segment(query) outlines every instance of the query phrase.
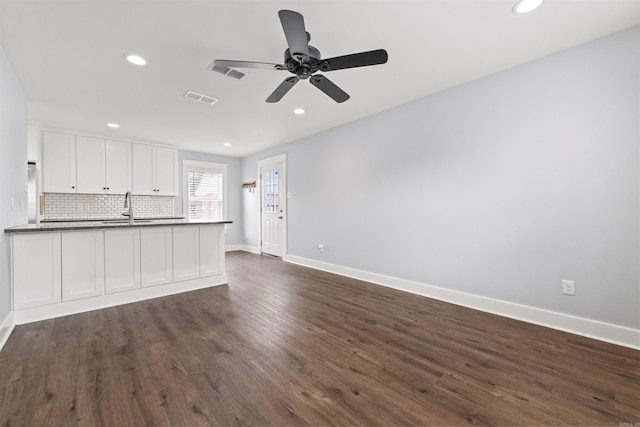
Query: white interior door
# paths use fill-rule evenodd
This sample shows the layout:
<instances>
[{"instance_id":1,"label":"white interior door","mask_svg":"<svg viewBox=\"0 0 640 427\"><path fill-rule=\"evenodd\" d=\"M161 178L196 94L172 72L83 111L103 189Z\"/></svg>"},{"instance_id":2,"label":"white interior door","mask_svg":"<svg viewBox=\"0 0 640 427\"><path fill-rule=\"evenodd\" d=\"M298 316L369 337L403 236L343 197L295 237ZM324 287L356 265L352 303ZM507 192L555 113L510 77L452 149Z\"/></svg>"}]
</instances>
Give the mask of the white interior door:
<instances>
[{"instance_id":1,"label":"white interior door","mask_svg":"<svg viewBox=\"0 0 640 427\"><path fill-rule=\"evenodd\" d=\"M272 163L261 167L261 204L262 253L280 257L284 256L285 250L285 202L286 192L284 187L285 183L283 171L283 162Z\"/></svg>"}]
</instances>

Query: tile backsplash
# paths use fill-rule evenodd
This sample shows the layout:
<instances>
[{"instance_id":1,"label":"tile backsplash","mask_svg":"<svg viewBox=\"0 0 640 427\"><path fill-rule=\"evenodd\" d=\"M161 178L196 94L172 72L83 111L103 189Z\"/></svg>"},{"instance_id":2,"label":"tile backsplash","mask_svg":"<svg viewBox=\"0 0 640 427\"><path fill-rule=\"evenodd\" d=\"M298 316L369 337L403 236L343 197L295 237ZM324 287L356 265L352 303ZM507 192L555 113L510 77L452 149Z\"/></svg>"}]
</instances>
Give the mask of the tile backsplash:
<instances>
[{"instance_id":1,"label":"tile backsplash","mask_svg":"<svg viewBox=\"0 0 640 427\"><path fill-rule=\"evenodd\" d=\"M91 219L116 219L124 218L121 214L127 210L124 206L124 195L116 195L106 194L102 195L90 194L78 194L44 193L44 212L42 220L68 220ZM171 217L175 216L174 196L146 196L132 195L134 218L148 218Z\"/></svg>"}]
</instances>

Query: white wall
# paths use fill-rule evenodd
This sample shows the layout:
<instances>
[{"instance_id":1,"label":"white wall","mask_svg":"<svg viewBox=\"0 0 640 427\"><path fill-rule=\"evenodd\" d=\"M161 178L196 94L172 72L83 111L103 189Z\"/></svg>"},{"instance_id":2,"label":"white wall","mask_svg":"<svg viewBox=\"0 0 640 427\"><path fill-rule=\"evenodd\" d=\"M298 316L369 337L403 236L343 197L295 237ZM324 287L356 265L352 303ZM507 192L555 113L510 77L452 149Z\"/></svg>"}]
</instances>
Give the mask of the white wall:
<instances>
[{"instance_id":1,"label":"white wall","mask_svg":"<svg viewBox=\"0 0 640 427\"><path fill-rule=\"evenodd\" d=\"M294 194L288 205L288 250L291 255L372 272L636 329L640 328L639 161L640 26L628 30L452 89L243 160L243 180L256 180L256 161L283 152L288 154L288 190ZM245 246L257 246L257 208L244 209ZM561 279L575 280L576 296L561 295ZM324 244L324 253L317 252L316 243Z\"/></svg>"},{"instance_id":2,"label":"white wall","mask_svg":"<svg viewBox=\"0 0 640 427\"><path fill-rule=\"evenodd\" d=\"M240 245L242 238L242 211L241 188L242 183L241 178L241 162L239 158L229 157L189 151L179 150L178 155L178 170L179 190L178 195L175 199L175 210L176 216L183 216L183 175L182 162L184 159L227 164L227 219L234 222L227 226L227 234L225 238L225 242L227 246Z\"/></svg>"},{"instance_id":3,"label":"white wall","mask_svg":"<svg viewBox=\"0 0 640 427\"><path fill-rule=\"evenodd\" d=\"M27 177L27 115L26 98L18 81L1 47L0 48L0 327L11 309L9 238L4 232L5 228L27 222L27 193L24 188Z\"/></svg>"}]
</instances>

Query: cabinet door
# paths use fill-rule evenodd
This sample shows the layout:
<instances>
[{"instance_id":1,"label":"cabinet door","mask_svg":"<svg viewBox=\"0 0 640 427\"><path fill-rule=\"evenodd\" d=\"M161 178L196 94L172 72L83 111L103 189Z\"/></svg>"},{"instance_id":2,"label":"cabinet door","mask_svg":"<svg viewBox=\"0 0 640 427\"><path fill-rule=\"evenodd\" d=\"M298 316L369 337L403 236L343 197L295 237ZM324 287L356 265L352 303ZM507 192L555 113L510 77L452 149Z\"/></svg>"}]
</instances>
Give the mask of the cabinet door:
<instances>
[{"instance_id":1,"label":"cabinet door","mask_svg":"<svg viewBox=\"0 0 640 427\"><path fill-rule=\"evenodd\" d=\"M106 192L105 177L105 141L102 139L88 137L76 136L76 160L77 164L76 169L77 192L89 194L102 194Z\"/></svg>"},{"instance_id":2,"label":"cabinet door","mask_svg":"<svg viewBox=\"0 0 640 427\"><path fill-rule=\"evenodd\" d=\"M27 129L27 160L30 162L38 162L40 159L40 136L39 138L40 129L36 125L28 124Z\"/></svg>"},{"instance_id":3,"label":"cabinet door","mask_svg":"<svg viewBox=\"0 0 640 427\"><path fill-rule=\"evenodd\" d=\"M104 235L105 243L105 291L107 294L140 288L141 284L140 271L140 231L138 228L130 229L106 230Z\"/></svg>"},{"instance_id":4,"label":"cabinet door","mask_svg":"<svg viewBox=\"0 0 640 427\"><path fill-rule=\"evenodd\" d=\"M155 147L155 195L168 195L173 196L176 192L176 158L177 154L175 149L160 147Z\"/></svg>"},{"instance_id":5,"label":"cabinet door","mask_svg":"<svg viewBox=\"0 0 640 427\"><path fill-rule=\"evenodd\" d=\"M199 256L199 226L182 226L173 228L173 282L195 279L200 277L199 266L200 259Z\"/></svg>"},{"instance_id":6,"label":"cabinet door","mask_svg":"<svg viewBox=\"0 0 640 427\"><path fill-rule=\"evenodd\" d=\"M90 297L103 295L104 291L104 236L103 231L79 231L75 232L62 232L62 297L63 301L75 300Z\"/></svg>"},{"instance_id":7,"label":"cabinet door","mask_svg":"<svg viewBox=\"0 0 640 427\"><path fill-rule=\"evenodd\" d=\"M141 228L141 286L146 287L170 283L172 282L172 229L169 227L154 227Z\"/></svg>"},{"instance_id":8,"label":"cabinet door","mask_svg":"<svg viewBox=\"0 0 640 427\"><path fill-rule=\"evenodd\" d=\"M222 274L225 272L224 255L224 227L221 225L203 225L199 227L200 231L200 248L199 252L200 260L200 276L204 277Z\"/></svg>"},{"instance_id":9,"label":"cabinet door","mask_svg":"<svg viewBox=\"0 0 640 427\"><path fill-rule=\"evenodd\" d=\"M62 193L76 193L76 155L75 136L71 135L51 132L43 132L43 192Z\"/></svg>"},{"instance_id":10,"label":"cabinet door","mask_svg":"<svg viewBox=\"0 0 640 427\"><path fill-rule=\"evenodd\" d=\"M131 143L118 141L107 140L105 143L105 179L107 192L111 194L123 194L132 189L132 162Z\"/></svg>"},{"instance_id":11,"label":"cabinet door","mask_svg":"<svg viewBox=\"0 0 640 427\"><path fill-rule=\"evenodd\" d=\"M133 194L142 195L156 195L154 183L154 147L141 144L132 144L132 156L133 170L132 174Z\"/></svg>"},{"instance_id":12,"label":"cabinet door","mask_svg":"<svg viewBox=\"0 0 640 427\"><path fill-rule=\"evenodd\" d=\"M14 234L11 239L12 243L13 307L16 310L61 302L61 246L60 233L34 233L32 234Z\"/></svg>"}]
</instances>

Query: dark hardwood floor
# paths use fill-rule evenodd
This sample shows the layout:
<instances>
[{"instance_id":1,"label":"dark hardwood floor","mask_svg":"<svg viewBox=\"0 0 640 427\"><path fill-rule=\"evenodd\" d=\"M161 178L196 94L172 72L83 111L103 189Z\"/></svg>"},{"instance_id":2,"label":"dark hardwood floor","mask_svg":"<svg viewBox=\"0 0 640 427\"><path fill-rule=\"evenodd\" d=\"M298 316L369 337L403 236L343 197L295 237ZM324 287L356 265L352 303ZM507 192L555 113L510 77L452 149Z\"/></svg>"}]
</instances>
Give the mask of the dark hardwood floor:
<instances>
[{"instance_id":1,"label":"dark hardwood floor","mask_svg":"<svg viewBox=\"0 0 640 427\"><path fill-rule=\"evenodd\" d=\"M279 426L370 425L593 425L630 426L640 422L640 352L293 265L269 258L235 251L227 254L228 285L16 327L0 355L0 421L2 425L23 426L61 425L122 426L275 425Z\"/></svg>"}]
</instances>

